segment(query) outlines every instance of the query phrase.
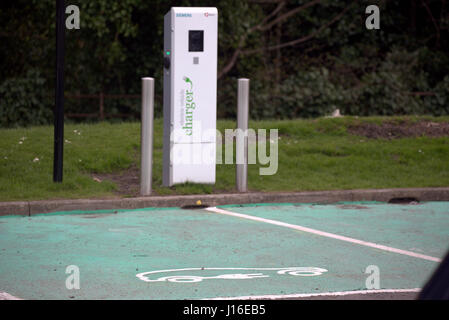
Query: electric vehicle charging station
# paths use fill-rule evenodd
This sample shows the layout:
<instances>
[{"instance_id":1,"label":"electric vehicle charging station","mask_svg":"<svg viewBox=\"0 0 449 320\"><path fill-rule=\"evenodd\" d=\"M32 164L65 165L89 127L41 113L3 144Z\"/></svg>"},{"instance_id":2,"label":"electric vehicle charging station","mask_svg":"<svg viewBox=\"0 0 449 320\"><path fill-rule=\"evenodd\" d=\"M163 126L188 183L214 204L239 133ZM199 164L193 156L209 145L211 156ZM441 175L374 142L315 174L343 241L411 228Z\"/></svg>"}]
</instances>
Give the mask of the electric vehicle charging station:
<instances>
[{"instance_id":1,"label":"electric vehicle charging station","mask_svg":"<svg viewBox=\"0 0 449 320\"><path fill-rule=\"evenodd\" d=\"M218 12L216 8L180 7L174 7L164 16L164 68L163 101L164 132L163 143L163 186L171 186L175 184L188 182L197 183L215 183L216 155L217 74Z\"/></svg>"}]
</instances>

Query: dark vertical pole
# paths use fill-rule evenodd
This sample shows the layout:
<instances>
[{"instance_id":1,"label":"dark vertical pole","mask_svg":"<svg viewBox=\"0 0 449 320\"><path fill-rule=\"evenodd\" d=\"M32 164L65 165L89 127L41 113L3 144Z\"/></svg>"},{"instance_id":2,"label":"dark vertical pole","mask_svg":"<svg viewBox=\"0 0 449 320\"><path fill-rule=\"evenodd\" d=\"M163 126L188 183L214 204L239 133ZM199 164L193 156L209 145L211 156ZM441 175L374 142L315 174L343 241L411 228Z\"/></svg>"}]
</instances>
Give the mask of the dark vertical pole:
<instances>
[{"instance_id":1,"label":"dark vertical pole","mask_svg":"<svg viewBox=\"0 0 449 320\"><path fill-rule=\"evenodd\" d=\"M64 43L65 39L65 28L64 24L65 12L65 0L56 0L56 80L55 97L54 120L54 153L53 176L53 182L62 182L63 176L63 154L64 132L64 63L65 47Z\"/></svg>"}]
</instances>

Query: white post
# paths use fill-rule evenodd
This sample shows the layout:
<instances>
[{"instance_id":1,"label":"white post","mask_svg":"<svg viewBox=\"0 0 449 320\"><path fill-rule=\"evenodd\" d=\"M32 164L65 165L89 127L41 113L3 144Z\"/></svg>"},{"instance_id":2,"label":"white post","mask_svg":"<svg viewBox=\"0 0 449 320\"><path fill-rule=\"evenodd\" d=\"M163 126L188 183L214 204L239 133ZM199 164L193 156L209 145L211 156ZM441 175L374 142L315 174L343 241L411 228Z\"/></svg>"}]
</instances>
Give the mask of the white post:
<instances>
[{"instance_id":1,"label":"white post","mask_svg":"<svg viewBox=\"0 0 449 320\"><path fill-rule=\"evenodd\" d=\"M236 187L239 192L247 192L247 176L248 154L248 137L247 133L248 129L249 105L249 79L241 78L243 79L238 79L238 95L237 118L236 152Z\"/></svg>"},{"instance_id":2,"label":"white post","mask_svg":"<svg viewBox=\"0 0 449 320\"><path fill-rule=\"evenodd\" d=\"M152 162L153 140L153 130L154 108L154 78L146 77L148 78L142 78L142 98L141 121L141 195L146 196L150 195L152 190L151 186L152 182Z\"/></svg>"}]
</instances>

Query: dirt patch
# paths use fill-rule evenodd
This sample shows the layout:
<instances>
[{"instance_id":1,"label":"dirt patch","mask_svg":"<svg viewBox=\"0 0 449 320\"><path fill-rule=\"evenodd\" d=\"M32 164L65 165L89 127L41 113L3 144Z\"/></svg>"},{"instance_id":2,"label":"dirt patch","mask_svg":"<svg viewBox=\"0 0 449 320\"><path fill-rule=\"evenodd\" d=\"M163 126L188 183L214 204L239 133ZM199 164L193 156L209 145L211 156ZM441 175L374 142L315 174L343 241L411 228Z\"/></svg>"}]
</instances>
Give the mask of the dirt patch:
<instances>
[{"instance_id":1,"label":"dirt patch","mask_svg":"<svg viewBox=\"0 0 449 320\"><path fill-rule=\"evenodd\" d=\"M131 167L123 171L116 173L111 173L91 174L91 178L99 183L103 181L109 181L115 183L117 186L117 190L115 190L115 194L119 195L121 197L140 197L140 169L134 165ZM228 190L215 189L214 187L211 193L227 194L231 194L236 192L235 188ZM172 187L172 195L181 194L183 193L178 193L175 188ZM153 188L152 195L160 195ZM204 192L202 193L197 193L199 194L210 193L208 192Z\"/></svg>"},{"instance_id":2,"label":"dirt patch","mask_svg":"<svg viewBox=\"0 0 449 320\"><path fill-rule=\"evenodd\" d=\"M95 174L92 175L93 180L98 179L101 181L107 180L117 184L118 189L117 189L116 193L122 196L130 196L134 197L139 196L140 192L140 171L137 167L133 165L133 166L126 170L119 173Z\"/></svg>"},{"instance_id":3,"label":"dirt patch","mask_svg":"<svg viewBox=\"0 0 449 320\"><path fill-rule=\"evenodd\" d=\"M429 136L430 137L440 137L449 136L449 123L443 122L420 121L418 122L396 122L388 121L381 124L367 123L362 123L348 128L349 133L375 139L393 139L411 137Z\"/></svg>"}]
</instances>

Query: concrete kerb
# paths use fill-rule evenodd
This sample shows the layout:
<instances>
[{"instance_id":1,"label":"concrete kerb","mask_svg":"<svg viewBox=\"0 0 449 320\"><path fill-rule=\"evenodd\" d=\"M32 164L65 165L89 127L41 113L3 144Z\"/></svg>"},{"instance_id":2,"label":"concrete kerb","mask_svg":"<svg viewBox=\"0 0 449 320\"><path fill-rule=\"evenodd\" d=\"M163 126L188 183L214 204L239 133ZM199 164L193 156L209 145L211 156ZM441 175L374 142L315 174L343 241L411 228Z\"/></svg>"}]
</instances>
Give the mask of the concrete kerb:
<instances>
[{"instance_id":1,"label":"concrete kerb","mask_svg":"<svg viewBox=\"0 0 449 320\"><path fill-rule=\"evenodd\" d=\"M30 207L29 202L23 201L19 201L21 202L0 202L0 216L7 215L30 215L30 211L29 213Z\"/></svg>"},{"instance_id":2,"label":"concrete kerb","mask_svg":"<svg viewBox=\"0 0 449 320\"><path fill-rule=\"evenodd\" d=\"M36 214L80 210L86 211L124 209L133 209L153 207L179 207L195 205L199 199L203 205L214 206L229 204L274 203L334 203L344 201L372 201L387 202L393 199L403 198L421 201L449 201L449 187L442 188L423 188L389 189L349 190L296 192L257 192L199 195L155 196L133 198L97 199L53 200L9 202L0 202L0 216L13 215L30 216Z\"/></svg>"}]
</instances>

